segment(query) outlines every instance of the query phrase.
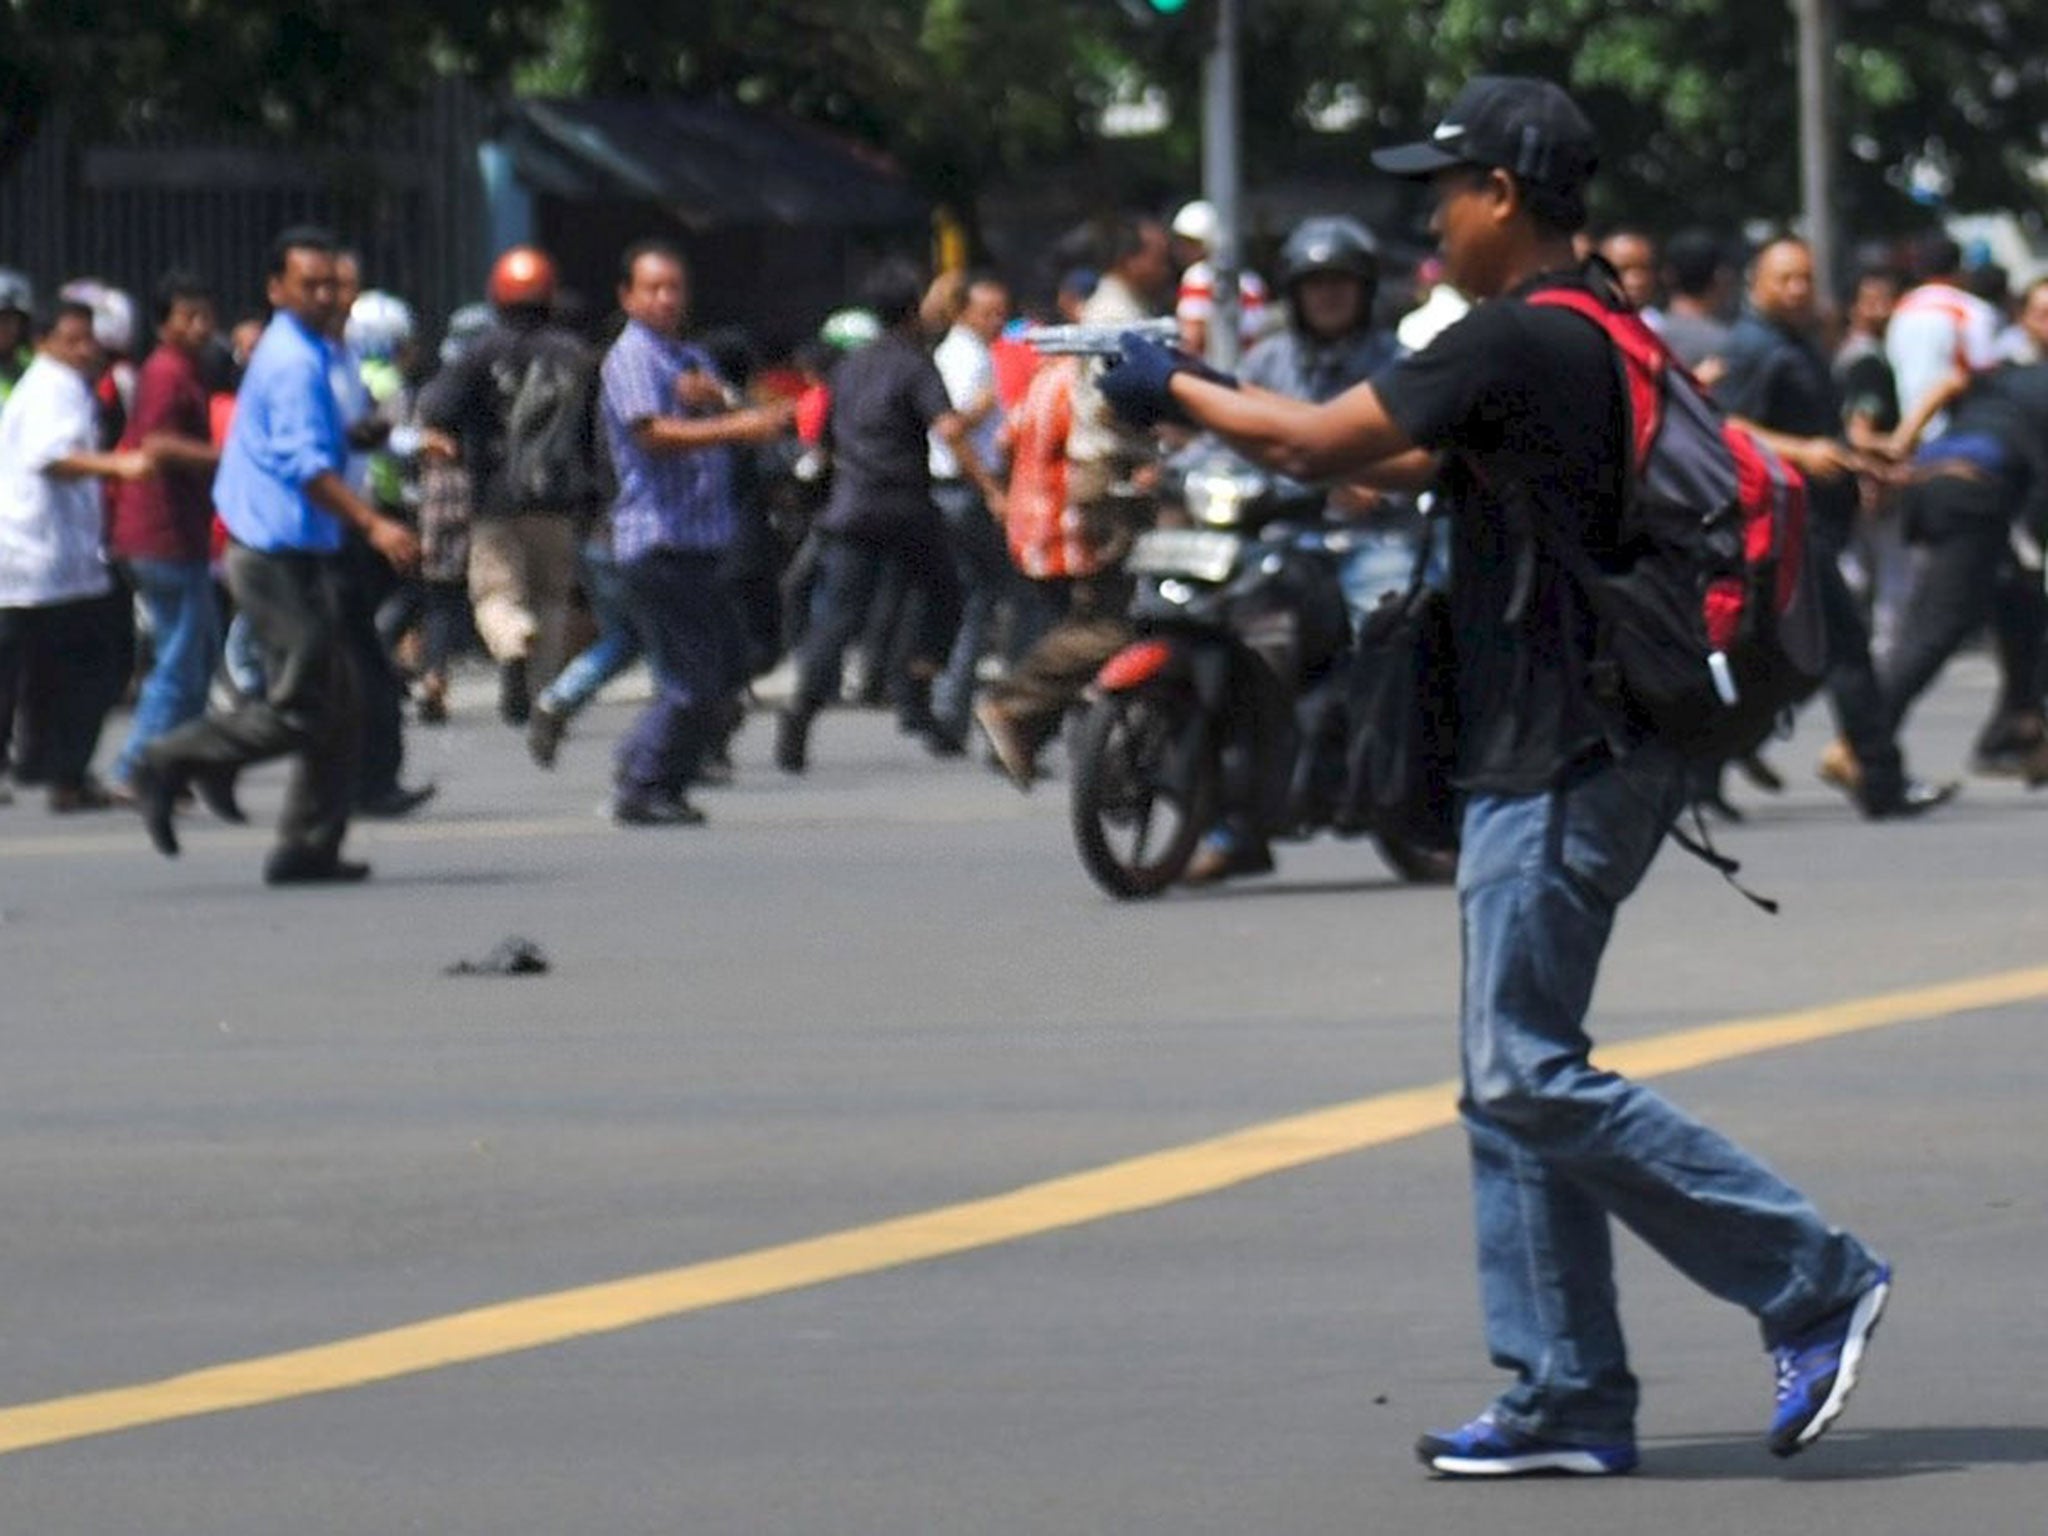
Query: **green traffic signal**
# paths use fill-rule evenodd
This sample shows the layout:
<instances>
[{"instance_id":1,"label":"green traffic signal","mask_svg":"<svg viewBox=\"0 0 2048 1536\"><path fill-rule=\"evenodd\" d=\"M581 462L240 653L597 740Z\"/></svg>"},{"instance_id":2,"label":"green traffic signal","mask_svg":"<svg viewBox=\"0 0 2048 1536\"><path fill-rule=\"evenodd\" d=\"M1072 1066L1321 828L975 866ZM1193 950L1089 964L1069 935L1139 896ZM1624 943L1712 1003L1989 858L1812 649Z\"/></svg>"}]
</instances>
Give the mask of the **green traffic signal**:
<instances>
[{"instance_id":1,"label":"green traffic signal","mask_svg":"<svg viewBox=\"0 0 2048 1536\"><path fill-rule=\"evenodd\" d=\"M1178 13L1185 9L1188 0L1149 0L1152 9L1157 13L1169 15Z\"/></svg>"}]
</instances>

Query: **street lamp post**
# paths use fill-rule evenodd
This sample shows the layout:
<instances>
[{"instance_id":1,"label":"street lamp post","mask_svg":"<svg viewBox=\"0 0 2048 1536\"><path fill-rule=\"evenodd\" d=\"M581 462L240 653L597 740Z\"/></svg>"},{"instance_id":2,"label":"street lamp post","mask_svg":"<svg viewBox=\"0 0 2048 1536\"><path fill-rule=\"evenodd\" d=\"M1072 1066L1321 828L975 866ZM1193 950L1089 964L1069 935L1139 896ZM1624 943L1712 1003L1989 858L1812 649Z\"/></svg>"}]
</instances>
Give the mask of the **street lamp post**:
<instances>
[{"instance_id":1,"label":"street lamp post","mask_svg":"<svg viewBox=\"0 0 2048 1536\"><path fill-rule=\"evenodd\" d=\"M1214 277L1214 310L1208 329L1207 360L1226 371L1235 367L1240 356L1241 188L1240 25L1242 0L1217 0L1214 39L1205 64L1203 137L1204 195L1217 212L1217 230L1210 256Z\"/></svg>"},{"instance_id":2,"label":"street lamp post","mask_svg":"<svg viewBox=\"0 0 2048 1536\"><path fill-rule=\"evenodd\" d=\"M1830 0L1792 0L1797 20L1801 182L1804 219L1813 258L1818 299L1825 305L1833 301L1836 271L1837 235L1834 196L1834 115L1833 20Z\"/></svg>"}]
</instances>

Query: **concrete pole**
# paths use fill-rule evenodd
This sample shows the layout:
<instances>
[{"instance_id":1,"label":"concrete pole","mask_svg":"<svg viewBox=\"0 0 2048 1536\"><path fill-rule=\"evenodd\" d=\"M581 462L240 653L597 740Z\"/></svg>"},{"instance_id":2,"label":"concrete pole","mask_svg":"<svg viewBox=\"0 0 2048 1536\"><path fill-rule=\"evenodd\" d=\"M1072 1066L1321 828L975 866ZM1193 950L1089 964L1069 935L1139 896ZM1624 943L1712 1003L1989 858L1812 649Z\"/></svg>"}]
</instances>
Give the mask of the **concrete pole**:
<instances>
[{"instance_id":1,"label":"concrete pole","mask_svg":"<svg viewBox=\"0 0 2048 1536\"><path fill-rule=\"evenodd\" d=\"M1208 329L1207 358L1217 368L1233 370L1240 356L1241 184L1240 32L1241 0L1217 0L1216 33L1205 66L1203 139L1204 195L1216 210L1218 229L1209 257L1214 273L1214 310Z\"/></svg>"},{"instance_id":2,"label":"concrete pole","mask_svg":"<svg viewBox=\"0 0 2048 1536\"><path fill-rule=\"evenodd\" d=\"M1799 126L1803 215L1814 263L1817 297L1824 307L1834 304L1838 251L1835 197L1835 93L1833 0L1793 0L1798 29Z\"/></svg>"}]
</instances>

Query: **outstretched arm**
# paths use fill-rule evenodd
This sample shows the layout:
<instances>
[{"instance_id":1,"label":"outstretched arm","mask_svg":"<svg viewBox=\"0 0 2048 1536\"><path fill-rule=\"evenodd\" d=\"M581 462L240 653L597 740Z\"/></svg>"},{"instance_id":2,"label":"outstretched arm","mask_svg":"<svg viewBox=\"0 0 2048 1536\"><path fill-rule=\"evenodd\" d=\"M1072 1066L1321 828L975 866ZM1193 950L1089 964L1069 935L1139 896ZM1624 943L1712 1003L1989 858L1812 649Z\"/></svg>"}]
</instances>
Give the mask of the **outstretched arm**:
<instances>
[{"instance_id":1,"label":"outstretched arm","mask_svg":"<svg viewBox=\"0 0 2048 1536\"><path fill-rule=\"evenodd\" d=\"M1195 423L1218 434L1256 463L1306 482L1340 479L1391 489L1414 489L1426 485L1435 474L1436 456L1416 447L1388 413L1371 383L1358 385L1324 404L1302 402L1251 386L1228 387L1187 372L1175 373L1170 386L1174 399Z\"/></svg>"}]
</instances>

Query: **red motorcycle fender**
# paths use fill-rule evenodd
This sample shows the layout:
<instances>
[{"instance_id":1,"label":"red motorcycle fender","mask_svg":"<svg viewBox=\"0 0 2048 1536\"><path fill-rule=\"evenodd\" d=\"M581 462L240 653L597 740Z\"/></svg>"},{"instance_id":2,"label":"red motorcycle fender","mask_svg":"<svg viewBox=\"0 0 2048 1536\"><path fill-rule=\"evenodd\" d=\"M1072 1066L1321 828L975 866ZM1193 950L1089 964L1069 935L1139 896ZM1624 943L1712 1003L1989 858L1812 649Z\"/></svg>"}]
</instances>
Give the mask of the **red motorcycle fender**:
<instances>
[{"instance_id":1,"label":"red motorcycle fender","mask_svg":"<svg viewBox=\"0 0 2048 1536\"><path fill-rule=\"evenodd\" d=\"M1164 640L1147 639L1130 643L1102 666L1095 680L1096 687L1106 693L1129 692L1150 683L1162 674L1173 660L1174 648Z\"/></svg>"}]
</instances>

